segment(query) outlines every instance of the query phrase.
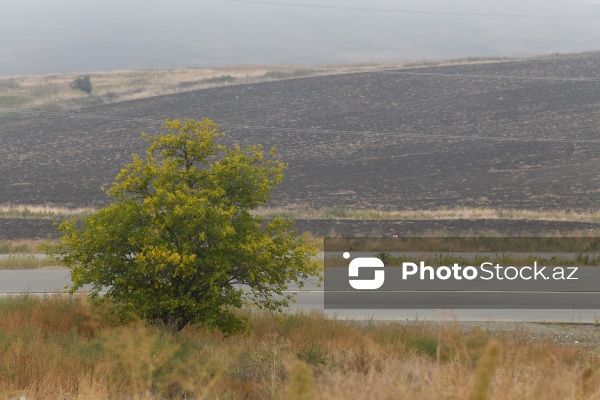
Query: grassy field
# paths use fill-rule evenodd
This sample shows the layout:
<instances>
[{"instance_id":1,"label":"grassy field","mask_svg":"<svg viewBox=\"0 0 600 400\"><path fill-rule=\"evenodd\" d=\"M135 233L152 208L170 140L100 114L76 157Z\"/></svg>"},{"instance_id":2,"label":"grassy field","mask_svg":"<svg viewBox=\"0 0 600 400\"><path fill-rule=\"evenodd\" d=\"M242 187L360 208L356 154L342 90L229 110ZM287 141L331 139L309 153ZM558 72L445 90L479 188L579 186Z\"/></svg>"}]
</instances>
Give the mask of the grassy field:
<instances>
[{"instance_id":1,"label":"grassy field","mask_svg":"<svg viewBox=\"0 0 600 400\"><path fill-rule=\"evenodd\" d=\"M130 100L214 86L218 86L269 77L274 71L257 68L240 68L160 70L103 72L89 74L93 87L92 95L71 88L70 84L79 75L73 74L23 76L0 78L0 107L50 111L60 111L107 103ZM283 75L289 71L283 70L278 72Z\"/></svg>"},{"instance_id":2,"label":"grassy field","mask_svg":"<svg viewBox=\"0 0 600 400\"><path fill-rule=\"evenodd\" d=\"M91 97L79 90L71 88L71 83L78 77L85 74L67 74L31 75L0 77L0 108L12 108L42 111L66 111L94 105L139 99L162 95L235 84L245 84L301 77L360 72L402 67L412 68L438 65L475 64L512 60L501 58L466 58L461 59L438 61L418 61L404 64L364 63L329 65L314 67L242 65L226 67L143 70L99 72L89 73L93 88ZM11 113L0 110L0 116L6 116Z\"/></svg>"},{"instance_id":3,"label":"grassy field","mask_svg":"<svg viewBox=\"0 0 600 400\"><path fill-rule=\"evenodd\" d=\"M247 335L228 337L190 326L178 334L137 323L118 327L109 319L91 311L87 303L79 298L57 297L38 298L22 296L0 299L0 398L57 399L132 399L387 399L408 398L431 399L597 399L600 382L598 352L574 345L557 345L550 338L534 340L518 330L496 334L480 327L466 330L454 323L432 326L417 322L403 323L348 322L327 318L319 313L282 315L280 323L267 314L247 313L254 326Z\"/></svg>"},{"instance_id":4,"label":"grassy field","mask_svg":"<svg viewBox=\"0 0 600 400\"><path fill-rule=\"evenodd\" d=\"M117 71L89 73L92 84L92 94L88 95L82 91L71 88L71 84L80 74L30 75L7 77L0 77L0 108L11 108L51 112L71 110L97 105L152 97L162 95L236 84L244 84L320 75L377 70L383 68L391 68L391 64L346 64L310 68L279 66L234 66L230 67L151 70ZM19 114L0 110L0 116L15 116ZM453 62L469 62L469 60L457 61Z\"/></svg>"}]
</instances>

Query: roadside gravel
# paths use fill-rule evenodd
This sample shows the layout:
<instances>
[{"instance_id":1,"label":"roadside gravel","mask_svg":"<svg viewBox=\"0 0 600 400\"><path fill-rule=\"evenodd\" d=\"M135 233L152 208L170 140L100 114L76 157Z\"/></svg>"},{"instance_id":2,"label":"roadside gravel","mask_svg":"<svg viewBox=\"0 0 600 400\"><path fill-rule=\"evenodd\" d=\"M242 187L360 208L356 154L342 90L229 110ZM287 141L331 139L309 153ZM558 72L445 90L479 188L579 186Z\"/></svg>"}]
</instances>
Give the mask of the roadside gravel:
<instances>
[{"instance_id":1,"label":"roadside gravel","mask_svg":"<svg viewBox=\"0 0 600 400\"><path fill-rule=\"evenodd\" d=\"M548 341L552 342L557 345L567 345L578 346L591 351L598 351L600 357L600 324L569 324L547 323L513 322L470 322L451 322L450 324L458 325L466 333L479 329L502 338L519 338L530 343L538 343ZM415 324L423 324L434 329L443 326L448 327L449 322L429 321L422 322L418 321L408 321L403 323L408 325Z\"/></svg>"}]
</instances>

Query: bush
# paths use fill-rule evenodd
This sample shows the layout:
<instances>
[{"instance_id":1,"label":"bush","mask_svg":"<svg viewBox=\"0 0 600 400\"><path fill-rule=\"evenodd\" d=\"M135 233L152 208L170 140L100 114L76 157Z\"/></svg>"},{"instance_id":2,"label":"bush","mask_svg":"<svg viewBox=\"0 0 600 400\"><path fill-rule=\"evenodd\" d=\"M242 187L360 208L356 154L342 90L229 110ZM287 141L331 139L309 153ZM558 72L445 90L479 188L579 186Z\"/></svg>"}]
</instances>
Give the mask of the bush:
<instances>
[{"instance_id":1,"label":"bush","mask_svg":"<svg viewBox=\"0 0 600 400\"><path fill-rule=\"evenodd\" d=\"M263 225L261 217L249 213L251 209L266 204L275 186L281 182L286 164L270 158L275 153L263 154L260 145L243 148L239 146L229 148L216 142L223 135L211 120L195 121L166 120L167 134L150 137L145 159L137 155L121 171L111 189L105 191L115 200L112 204L88 216L63 222L58 229L63 233L60 244L45 246L47 252L70 268L73 282L72 293L88 284L92 285L89 296L96 304L105 303L124 321L137 317L180 330L190 323L232 334L246 329L245 319L234 312L238 308L255 305L273 311L283 311L295 295L286 291L289 282L295 282L301 287L308 278L320 274L320 266L313 257L317 252L317 242L306 235L298 236L291 228L293 221L275 218ZM252 289L245 291L241 284Z\"/></svg>"},{"instance_id":2,"label":"bush","mask_svg":"<svg viewBox=\"0 0 600 400\"><path fill-rule=\"evenodd\" d=\"M91 96L92 90L92 86L91 79L89 75L84 75L86 76L77 77L71 84L71 88L73 89L82 91L86 93Z\"/></svg>"},{"instance_id":3,"label":"bush","mask_svg":"<svg viewBox=\"0 0 600 400\"><path fill-rule=\"evenodd\" d=\"M303 361L310 366L314 368L316 373L318 374L322 373L324 367L330 362L330 358L327 352L320 343L315 341L311 339L296 353L297 358Z\"/></svg>"}]
</instances>

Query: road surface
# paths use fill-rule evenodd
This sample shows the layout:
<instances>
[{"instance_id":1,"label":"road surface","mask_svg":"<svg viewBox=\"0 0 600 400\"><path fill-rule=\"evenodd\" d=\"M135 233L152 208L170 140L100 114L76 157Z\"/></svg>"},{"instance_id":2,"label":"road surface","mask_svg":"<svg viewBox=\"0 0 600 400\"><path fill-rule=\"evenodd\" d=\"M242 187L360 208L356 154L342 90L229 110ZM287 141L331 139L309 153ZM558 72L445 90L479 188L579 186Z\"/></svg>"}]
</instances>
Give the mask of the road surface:
<instances>
[{"instance_id":1,"label":"road surface","mask_svg":"<svg viewBox=\"0 0 600 400\"><path fill-rule=\"evenodd\" d=\"M383 320L417 320L504 321L542 322L595 323L600 317L600 309L585 309L581 308L563 309L459 309L452 310L446 309L332 309L324 310L324 294L323 289L310 282L301 290L291 287L291 291L297 292L298 302L290 307L293 311L322 310L325 314L343 319L353 319L364 320L368 319ZM70 276L68 270L62 269L42 270L0 270L0 294L4 296L26 292L33 293L50 293L62 291L70 282ZM465 307L473 303L479 294L471 292L471 296L464 297ZM428 295L434 299L440 292L433 291L428 293L419 292L419 295ZM558 294L550 292L549 297L555 298Z\"/></svg>"}]
</instances>

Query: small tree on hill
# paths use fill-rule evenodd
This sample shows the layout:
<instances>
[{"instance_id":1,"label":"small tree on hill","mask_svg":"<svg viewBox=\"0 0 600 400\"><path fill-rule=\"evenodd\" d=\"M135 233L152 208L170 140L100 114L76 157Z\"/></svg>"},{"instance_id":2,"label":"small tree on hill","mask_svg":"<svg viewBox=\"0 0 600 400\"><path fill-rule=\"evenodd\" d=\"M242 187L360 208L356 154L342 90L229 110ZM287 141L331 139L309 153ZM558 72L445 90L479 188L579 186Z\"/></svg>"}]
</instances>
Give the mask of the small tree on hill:
<instances>
[{"instance_id":1,"label":"small tree on hill","mask_svg":"<svg viewBox=\"0 0 600 400\"><path fill-rule=\"evenodd\" d=\"M88 216L63 222L58 229L63 233L60 243L46 249L69 267L74 284L70 288L71 293L87 284L93 285L89 295L94 303L105 303L124 320L135 315L152 322L167 324L181 330L188 324L199 324L210 329L217 328L228 334L245 330L247 321L234 311L248 304L280 312L294 298L284 291L292 280L301 286L306 278L320 274L320 268L314 259L317 249L316 243L305 235L297 236L290 230L292 221L277 218L263 225L261 218L250 213L253 208L266 203L276 185L281 182L286 165L272 158L273 150L265 156L259 146L229 148L215 142L223 135L211 120L167 121L164 125L168 133L150 138L145 158L135 155L132 162L124 167L107 193L114 198L113 203Z\"/></svg>"},{"instance_id":2,"label":"small tree on hill","mask_svg":"<svg viewBox=\"0 0 600 400\"><path fill-rule=\"evenodd\" d=\"M88 94L89 95L91 95L92 91L92 86L91 79L89 75L84 75L86 76L77 77L71 84L71 88L76 90L80 90Z\"/></svg>"}]
</instances>

